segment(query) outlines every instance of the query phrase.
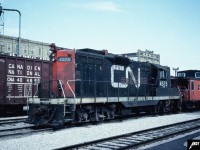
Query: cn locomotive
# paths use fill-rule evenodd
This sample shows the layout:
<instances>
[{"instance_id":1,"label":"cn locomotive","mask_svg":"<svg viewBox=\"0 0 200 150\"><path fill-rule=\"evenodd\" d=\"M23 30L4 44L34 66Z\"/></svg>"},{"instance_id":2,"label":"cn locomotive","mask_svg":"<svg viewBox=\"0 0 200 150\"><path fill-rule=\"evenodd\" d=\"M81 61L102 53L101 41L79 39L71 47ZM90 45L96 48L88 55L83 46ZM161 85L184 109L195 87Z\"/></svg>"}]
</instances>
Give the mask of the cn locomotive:
<instances>
[{"instance_id":1,"label":"cn locomotive","mask_svg":"<svg viewBox=\"0 0 200 150\"><path fill-rule=\"evenodd\" d=\"M106 119L111 119L117 116L132 115L143 111L154 113L176 111L180 110L181 106L180 90L176 87L171 86L170 67L153 64L146 62L136 62L126 57L112 54L105 50L101 51L90 49L83 49L77 50L60 48L53 45L51 47L51 56L52 80L48 81L43 80L38 84L37 97L29 98L28 102L29 108L27 121L31 124L39 125L61 126L65 123L83 122L92 121L98 121Z\"/></svg>"}]
</instances>

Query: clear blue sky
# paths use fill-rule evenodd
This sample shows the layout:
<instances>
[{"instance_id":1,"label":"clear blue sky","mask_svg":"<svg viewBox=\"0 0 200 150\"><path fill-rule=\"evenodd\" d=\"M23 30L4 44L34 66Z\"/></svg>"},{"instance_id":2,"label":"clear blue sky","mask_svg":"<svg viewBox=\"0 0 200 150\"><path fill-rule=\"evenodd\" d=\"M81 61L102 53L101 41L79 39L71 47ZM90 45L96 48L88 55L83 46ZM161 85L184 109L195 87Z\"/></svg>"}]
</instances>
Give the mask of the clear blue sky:
<instances>
[{"instance_id":1,"label":"clear blue sky","mask_svg":"<svg viewBox=\"0 0 200 150\"><path fill-rule=\"evenodd\" d=\"M109 52L118 54L135 52L139 49L143 50L147 49L153 51L161 56L161 64L173 67L178 67L182 70L189 69L200 69L200 0L31 0L0 0L0 2L3 8L17 9L21 11L22 15L22 38L23 38L50 43L56 43L56 45L69 48L77 48L109 49ZM5 12L5 35L18 36L18 14L13 12Z\"/></svg>"}]
</instances>

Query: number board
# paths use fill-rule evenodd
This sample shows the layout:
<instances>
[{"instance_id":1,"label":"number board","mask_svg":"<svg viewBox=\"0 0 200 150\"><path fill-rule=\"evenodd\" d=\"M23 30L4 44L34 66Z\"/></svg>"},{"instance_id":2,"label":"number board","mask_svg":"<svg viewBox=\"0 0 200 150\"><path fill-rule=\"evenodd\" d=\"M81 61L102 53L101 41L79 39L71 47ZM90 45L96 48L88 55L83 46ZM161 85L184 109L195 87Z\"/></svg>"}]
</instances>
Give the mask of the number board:
<instances>
[{"instance_id":1,"label":"number board","mask_svg":"<svg viewBox=\"0 0 200 150\"><path fill-rule=\"evenodd\" d=\"M72 58L70 57L58 57L57 61L58 59L58 62L71 62L72 60Z\"/></svg>"}]
</instances>

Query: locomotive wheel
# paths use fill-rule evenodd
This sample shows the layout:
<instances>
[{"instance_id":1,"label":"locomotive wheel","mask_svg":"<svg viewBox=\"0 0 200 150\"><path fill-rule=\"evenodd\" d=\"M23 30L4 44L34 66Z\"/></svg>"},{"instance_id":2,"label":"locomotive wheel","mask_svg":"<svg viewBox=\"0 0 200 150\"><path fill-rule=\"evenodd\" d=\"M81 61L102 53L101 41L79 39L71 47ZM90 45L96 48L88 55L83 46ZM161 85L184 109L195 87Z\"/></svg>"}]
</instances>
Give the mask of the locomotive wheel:
<instances>
[{"instance_id":1,"label":"locomotive wheel","mask_svg":"<svg viewBox=\"0 0 200 150\"><path fill-rule=\"evenodd\" d=\"M107 119L114 119L115 115L116 105L112 104L114 105L110 105L107 109Z\"/></svg>"},{"instance_id":2,"label":"locomotive wheel","mask_svg":"<svg viewBox=\"0 0 200 150\"><path fill-rule=\"evenodd\" d=\"M89 117L92 122L96 122L99 121L97 116L96 112L91 112L93 113L90 113Z\"/></svg>"},{"instance_id":3,"label":"locomotive wheel","mask_svg":"<svg viewBox=\"0 0 200 150\"><path fill-rule=\"evenodd\" d=\"M163 102L159 102L157 108L158 113L161 114L165 113L165 106Z\"/></svg>"},{"instance_id":4,"label":"locomotive wheel","mask_svg":"<svg viewBox=\"0 0 200 150\"><path fill-rule=\"evenodd\" d=\"M80 122L85 122L89 121L89 116L86 110L82 109L79 109L76 111L77 115L77 121Z\"/></svg>"},{"instance_id":5,"label":"locomotive wheel","mask_svg":"<svg viewBox=\"0 0 200 150\"><path fill-rule=\"evenodd\" d=\"M172 100L172 104L171 111L174 112L178 112L180 109L180 103L181 102L177 101Z\"/></svg>"},{"instance_id":6,"label":"locomotive wheel","mask_svg":"<svg viewBox=\"0 0 200 150\"><path fill-rule=\"evenodd\" d=\"M113 111L108 109L107 109L103 111L105 112L104 113L106 117L106 119L113 119L114 117Z\"/></svg>"},{"instance_id":7,"label":"locomotive wheel","mask_svg":"<svg viewBox=\"0 0 200 150\"><path fill-rule=\"evenodd\" d=\"M95 107L93 112L91 112L89 116L90 116L90 120L93 122L103 121L105 119L103 108L100 107L100 108Z\"/></svg>"}]
</instances>

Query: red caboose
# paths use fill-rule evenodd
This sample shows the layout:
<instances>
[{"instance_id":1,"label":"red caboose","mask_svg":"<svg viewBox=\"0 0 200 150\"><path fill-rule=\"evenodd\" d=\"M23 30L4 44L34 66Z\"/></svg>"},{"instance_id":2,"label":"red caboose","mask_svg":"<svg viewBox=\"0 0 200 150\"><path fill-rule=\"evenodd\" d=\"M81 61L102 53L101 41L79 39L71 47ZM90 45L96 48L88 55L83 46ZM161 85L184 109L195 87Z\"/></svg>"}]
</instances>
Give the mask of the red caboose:
<instances>
[{"instance_id":1,"label":"red caboose","mask_svg":"<svg viewBox=\"0 0 200 150\"><path fill-rule=\"evenodd\" d=\"M177 74L177 78L174 80L178 86L182 95L182 99L183 109L189 109L196 108L200 108L200 70L186 70L184 71L179 71Z\"/></svg>"}]
</instances>

